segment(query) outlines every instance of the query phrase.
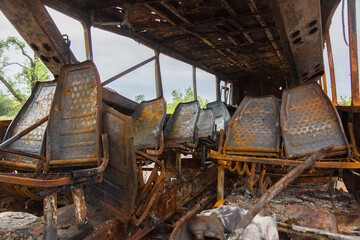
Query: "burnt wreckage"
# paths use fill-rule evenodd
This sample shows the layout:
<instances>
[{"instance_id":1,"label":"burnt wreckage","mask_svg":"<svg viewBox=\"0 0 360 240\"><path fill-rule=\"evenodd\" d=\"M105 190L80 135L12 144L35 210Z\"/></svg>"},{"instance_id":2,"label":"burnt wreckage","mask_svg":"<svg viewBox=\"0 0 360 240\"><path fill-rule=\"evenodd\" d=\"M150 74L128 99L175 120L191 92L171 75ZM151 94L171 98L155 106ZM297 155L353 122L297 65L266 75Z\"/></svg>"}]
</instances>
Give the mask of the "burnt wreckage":
<instances>
[{"instance_id":1,"label":"burnt wreckage","mask_svg":"<svg viewBox=\"0 0 360 240\"><path fill-rule=\"evenodd\" d=\"M2 124L2 128L7 129L1 144L0 181L3 195L29 198L44 203L44 219L30 226L32 236L46 239L65 238L108 239L141 239L176 214L183 213L176 226L216 201L220 206L224 201L225 170L249 177L249 190L255 198L254 185L256 175L260 192L264 193L270 184L287 175L294 167L302 165L309 156L312 160L313 170L299 175L299 182L332 182L335 177L342 177L350 193L356 195L360 189L359 178L360 159L356 143L360 142L359 93L356 30L355 0L348 0L352 106L338 106L329 29L332 17L341 0L216 0L207 1L105 0L32 0L0 0L0 9L32 49L55 76L54 81L37 83L29 99L9 126ZM93 60L91 33L91 26L133 39L154 50L154 56L109 79L101 81ZM159 54L165 54L193 66L194 101L179 104L172 115L166 113L166 103L163 94ZM156 99L137 103L105 87L109 83L152 61L155 62ZM83 25L87 61L79 63L44 6L52 8L79 21ZM201 110L196 94L196 67L216 75L216 100ZM76 229L64 226L65 210L56 207L65 191L71 192L73 204L71 210L75 216ZM325 43L329 58L332 101L327 95L323 55ZM204 191L217 183L217 194L203 195ZM190 208L184 207L195 199L197 203ZM102 212L95 210L100 205Z\"/></svg>"}]
</instances>

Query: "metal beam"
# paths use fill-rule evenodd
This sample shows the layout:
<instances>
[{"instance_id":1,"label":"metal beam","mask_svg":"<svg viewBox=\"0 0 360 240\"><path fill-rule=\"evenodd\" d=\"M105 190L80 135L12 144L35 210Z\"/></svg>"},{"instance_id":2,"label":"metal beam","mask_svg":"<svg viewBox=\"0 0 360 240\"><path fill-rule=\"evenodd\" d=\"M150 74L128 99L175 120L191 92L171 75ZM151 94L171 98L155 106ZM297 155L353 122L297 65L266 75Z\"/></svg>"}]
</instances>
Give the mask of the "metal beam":
<instances>
[{"instance_id":1,"label":"metal beam","mask_svg":"<svg viewBox=\"0 0 360 240\"><path fill-rule=\"evenodd\" d=\"M159 52L155 50L155 75L156 91L157 97L162 97L163 95L163 91L162 82L160 66L159 56Z\"/></svg>"},{"instance_id":2,"label":"metal beam","mask_svg":"<svg viewBox=\"0 0 360 240\"><path fill-rule=\"evenodd\" d=\"M152 60L156 59L156 56L154 56L132 67L116 75L101 83L101 86L104 86L108 84L125 75L142 66L152 61Z\"/></svg>"},{"instance_id":3,"label":"metal beam","mask_svg":"<svg viewBox=\"0 0 360 240\"><path fill-rule=\"evenodd\" d=\"M358 106L360 105L359 94L359 85L358 64L357 42L356 16L356 1L354 0L348 0L348 19L349 39L350 57L351 79L352 106Z\"/></svg>"},{"instance_id":4,"label":"metal beam","mask_svg":"<svg viewBox=\"0 0 360 240\"><path fill-rule=\"evenodd\" d=\"M221 95L220 82L221 81L219 77L217 76L215 76L216 90L216 99L217 101L221 99Z\"/></svg>"},{"instance_id":5,"label":"metal beam","mask_svg":"<svg viewBox=\"0 0 360 240\"><path fill-rule=\"evenodd\" d=\"M328 32L325 37L327 51L328 57L329 66L330 74L331 86L332 96L332 100L333 104L337 105L337 100L336 85L335 74L333 58L331 42L330 37L330 33Z\"/></svg>"},{"instance_id":6,"label":"metal beam","mask_svg":"<svg viewBox=\"0 0 360 240\"><path fill-rule=\"evenodd\" d=\"M194 100L197 100L197 89L196 74L196 66L192 65L192 69L193 83L193 88Z\"/></svg>"},{"instance_id":7,"label":"metal beam","mask_svg":"<svg viewBox=\"0 0 360 240\"><path fill-rule=\"evenodd\" d=\"M83 21L81 22L83 27L84 33L85 47L86 55L86 59L89 60L93 61L93 51L92 46L91 29L91 24L87 22Z\"/></svg>"}]
</instances>

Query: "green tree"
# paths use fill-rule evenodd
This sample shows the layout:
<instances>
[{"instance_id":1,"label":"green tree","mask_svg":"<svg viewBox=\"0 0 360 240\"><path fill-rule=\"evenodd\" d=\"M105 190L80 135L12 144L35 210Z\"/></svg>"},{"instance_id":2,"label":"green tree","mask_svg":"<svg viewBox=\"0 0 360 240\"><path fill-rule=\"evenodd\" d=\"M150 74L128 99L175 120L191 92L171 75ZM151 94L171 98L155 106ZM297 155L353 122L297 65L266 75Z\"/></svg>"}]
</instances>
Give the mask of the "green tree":
<instances>
[{"instance_id":1,"label":"green tree","mask_svg":"<svg viewBox=\"0 0 360 240\"><path fill-rule=\"evenodd\" d=\"M177 105L181 102L189 102L194 100L194 95L193 91L190 86L189 88L185 89L185 93L183 93L180 89L172 91L172 95L173 99L172 103L167 104L167 113L172 114L174 111ZM198 96L197 99L199 102L201 108L202 108L208 103L208 99L204 99Z\"/></svg>"},{"instance_id":2,"label":"green tree","mask_svg":"<svg viewBox=\"0 0 360 240\"><path fill-rule=\"evenodd\" d=\"M0 40L0 80L6 87L7 91L0 93L0 104L5 104L2 109L7 109L9 110L7 115L12 114L16 114L17 111L12 111L21 107L20 103L23 104L29 96L37 81L41 80L42 81L49 80L53 76L39 58L34 53L33 58L26 50L25 43L14 37L9 37L4 40ZM15 74L10 75L9 70L10 66L17 66ZM17 59L13 61L14 55L21 55ZM15 105L10 100L18 101L19 103ZM1 101L2 98L7 98L9 101ZM6 92L11 94L13 97L9 97ZM12 110L8 108L12 106Z\"/></svg>"},{"instance_id":3,"label":"green tree","mask_svg":"<svg viewBox=\"0 0 360 240\"><path fill-rule=\"evenodd\" d=\"M348 98L347 96L343 97L344 96L340 96L340 100L342 100L338 103L341 105L351 105L351 97Z\"/></svg>"},{"instance_id":4,"label":"green tree","mask_svg":"<svg viewBox=\"0 0 360 240\"><path fill-rule=\"evenodd\" d=\"M141 95L137 95L135 96L135 100L138 104L139 103L145 100L145 95L143 94L139 94Z\"/></svg>"}]
</instances>

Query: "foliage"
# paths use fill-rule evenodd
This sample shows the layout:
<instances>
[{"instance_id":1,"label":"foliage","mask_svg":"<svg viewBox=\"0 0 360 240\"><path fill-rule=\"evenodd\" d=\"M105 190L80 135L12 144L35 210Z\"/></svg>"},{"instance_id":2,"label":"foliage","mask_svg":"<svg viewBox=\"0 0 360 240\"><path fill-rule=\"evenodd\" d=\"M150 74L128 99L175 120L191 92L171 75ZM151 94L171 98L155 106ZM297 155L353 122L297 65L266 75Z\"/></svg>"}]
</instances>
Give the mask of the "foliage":
<instances>
[{"instance_id":1,"label":"foliage","mask_svg":"<svg viewBox=\"0 0 360 240\"><path fill-rule=\"evenodd\" d=\"M135 100L138 104L139 103L145 100L145 95L143 94L139 94L141 95L137 95L135 96Z\"/></svg>"},{"instance_id":2,"label":"foliage","mask_svg":"<svg viewBox=\"0 0 360 240\"><path fill-rule=\"evenodd\" d=\"M20 109L22 105L17 101L0 91L0 116L5 116L5 118L11 118L15 116Z\"/></svg>"},{"instance_id":3,"label":"foliage","mask_svg":"<svg viewBox=\"0 0 360 240\"><path fill-rule=\"evenodd\" d=\"M341 101L338 103L341 105L351 105L351 97L348 98L347 96L343 97L344 96L340 96Z\"/></svg>"},{"instance_id":4,"label":"foliage","mask_svg":"<svg viewBox=\"0 0 360 240\"><path fill-rule=\"evenodd\" d=\"M193 91L190 87L186 89L184 94L180 89L172 91L173 100L172 103L167 104L167 112L168 114L172 114L174 111L177 105L181 102L189 102L194 100L194 95ZM199 102L201 108L202 108L208 103L208 99L204 99L198 96L197 99Z\"/></svg>"},{"instance_id":5,"label":"foliage","mask_svg":"<svg viewBox=\"0 0 360 240\"><path fill-rule=\"evenodd\" d=\"M16 101L17 101L23 104L30 95L35 83L40 80L42 81L49 80L52 75L39 58L35 55L32 57L27 53L25 43L14 37L9 37L4 40L0 40L0 80L6 88L6 91L0 93L0 115L15 115L20 108ZM7 99L7 101L2 101L3 99Z\"/></svg>"}]
</instances>

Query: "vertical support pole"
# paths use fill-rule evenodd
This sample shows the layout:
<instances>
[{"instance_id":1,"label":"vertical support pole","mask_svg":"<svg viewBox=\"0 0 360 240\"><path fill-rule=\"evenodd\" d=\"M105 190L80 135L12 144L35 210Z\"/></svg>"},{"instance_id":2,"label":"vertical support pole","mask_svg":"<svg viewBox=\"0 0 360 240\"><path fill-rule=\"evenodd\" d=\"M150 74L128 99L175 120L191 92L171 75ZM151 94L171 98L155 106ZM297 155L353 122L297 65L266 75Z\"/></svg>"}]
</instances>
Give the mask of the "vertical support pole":
<instances>
[{"instance_id":1,"label":"vertical support pole","mask_svg":"<svg viewBox=\"0 0 360 240\"><path fill-rule=\"evenodd\" d=\"M323 78L319 79L319 84L322 89L323 89L322 79Z\"/></svg>"},{"instance_id":2,"label":"vertical support pole","mask_svg":"<svg viewBox=\"0 0 360 240\"><path fill-rule=\"evenodd\" d=\"M181 179L182 177L181 178L182 174L181 161L181 153L176 152L175 154L176 158L176 167L177 179Z\"/></svg>"},{"instance_id":3,"label":"vertical support pole","mask_svg":"<svg viewBox=\"0 0 360 240\"><path fill-rule=\"evenodd\" d=\"M215 76L216 86L216 100L221 100L221 93L220 84L220 80L218 76Z\"/></svg>"},{"instance_id":4,"label":"vertical support pole","mask_svg":"<svg viewBox=\"0 0 360 240\"><path fill-rule=\"evenodd\" d=\"M224 92L224 101L226 105L227 103L227 81L224 81L224 88L223 86Z\"/></svg>"},{"instance_id":5,"label":"vertical support pole","mask_svg":"<svg viewBox=\"0 0 360 240\"><path fill-rule=\"evenodd\" d=\"M160 66L159 56L159 52L157 50L153 51L155 52L155 73L156 91L157 97L162 97L163 95L163 91L161 75Z\"/></svg>"},{"instance_id":6,"label":"vertical support pole","mask_svg":"<svg viewBox=\"0 0 360 240\"><path fill-rule=\"evenodd\" d=\"M192 70L193 82L193 86L194 100L197 100L197 89L196 74L196 66L192 65Z\"/></svg>"},{"instance_id":7,"label":"vertical support pole","mask_svg":"<svg viewBox=\"0 0 360 240\"><path fill-rule=\"evenodd\" d=\"M230 105L234 105L234 85L231 81L230 86L230 91L229 95L230 101Z\"/></svg>"},{"instance_id":8,"label":"vertical support pole","mask_svg":"<svg viewBox=\"0 0 360 240\"><path fill-rule=\"evenodd\" d=\"M348 18L349 40L350 56L351 78L351 85L352 101L352 105L355 106L359 106L360 102L359 97L359 86L358 65L357 40L356 18L356 1L354 0L348 0Z\"/></svg>"},{"instance_id":9,"label":"vertical support pole","mask_svg":"<svg viewBox=\"0 0 360 240\"><path fill-rule=\"evenodd\" d=\"M331 85L332 97L332 101L335 106L337 104L337 100L336 85L335 74L333 58L331 42L330 37L330 33L328 32L325 37L327 51L328 57L329 66L330 74Z\"/></svg>"},{"instance_id":10,"label":"vertical support pole","mask_svg":"<svg viewBox=\"0 0 360 240\"><path fill-rule=\"evenodd\" d=\"M326 75L325 72L322 78L323 86L323 88L325 93L328 94L327 87L327 82ZM337 104L337 100L336 99L335 103L333 99L333 103L336 104ZM336 96L336 91L335 93L335 98Z\"/></svg>"},{"instance_id":11,"label":"vertical support pole","mask_svg":"<svg viewBox=\"0 0 360 240\"><path fill-rule=\"evenodd\" d=\"M57 238L57 192L55 192L45 197L43 201L44 201L44 228L43 232L44 240L52 240Z\"/></svg>"},{"instance_id":12,"label":"vertical support pole","mask_svg":"<svg viewBox=\"0 0 360 240\"><path fill-rule=\"evenodd\" d=\"M86 206L84 192L83 187L80 187L76 188L71 188L73 200L75 212L75 216L76 222L78 225L78 227L82 227L81 226L86 224L88 219L87 220Z\"/></svg>"},{"instance_id":13,"label":"vertical support pole","mask_svg":"<svg viewBox=\"0 0 360 240\"><path fill-rule=\"evenodd\" d=\"M88 21L83 21L82 24L84 32L85 47L86 55L86 59L89 60L93 61L93 54L92 45L91 30L91 26Z\"/></svg>"},{"instance_id":14,"label":"vertical support pole","mask_svg":"<svg viewBox=\"0 0 360 240\"><path fill-rule=\"evenodd\" d=\"M217 190L217 201L215 205L215 207L218 207L224 203L224 174L225 170L223 165L221 164L219 164L218 167L218 173Z\"/></svg>"}]
</instances>

